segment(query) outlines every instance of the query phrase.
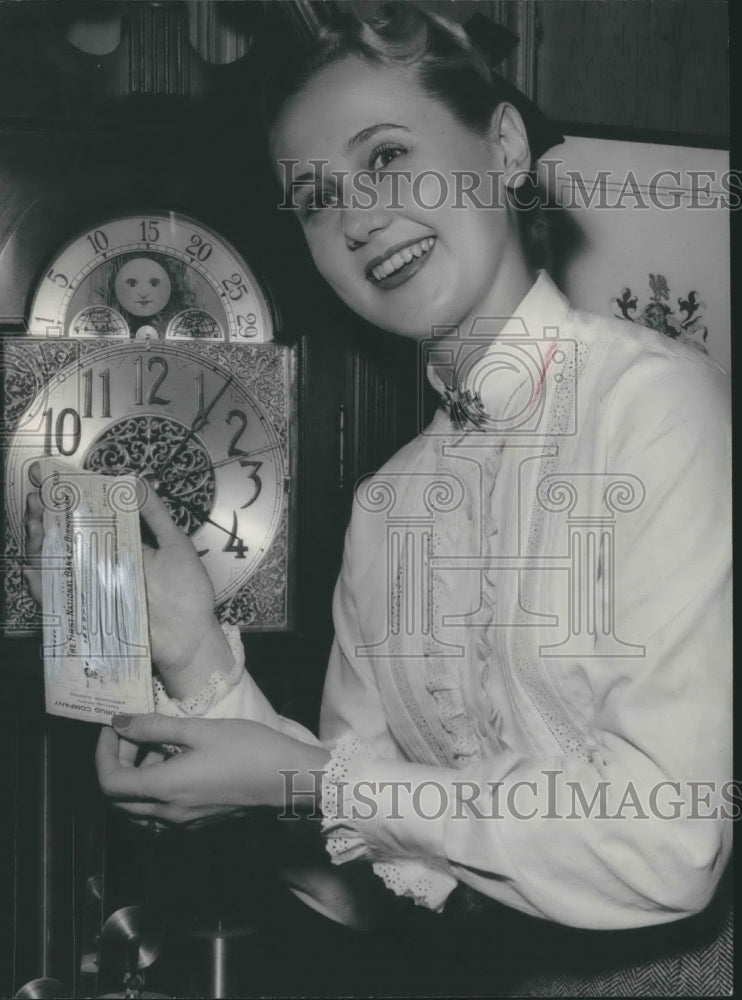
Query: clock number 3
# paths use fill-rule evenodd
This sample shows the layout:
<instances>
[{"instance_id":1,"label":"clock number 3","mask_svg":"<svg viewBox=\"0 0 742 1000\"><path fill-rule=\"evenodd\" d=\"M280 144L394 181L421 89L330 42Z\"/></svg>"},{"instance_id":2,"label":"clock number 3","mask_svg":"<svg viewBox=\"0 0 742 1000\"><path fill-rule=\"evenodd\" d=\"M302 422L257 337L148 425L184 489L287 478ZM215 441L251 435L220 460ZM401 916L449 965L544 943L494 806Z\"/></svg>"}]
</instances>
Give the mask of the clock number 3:
<instances>
[{"instance_id":1,"label":"clock number 3","mask_svg":"<svg viewBox=\"0 0 742 1000\"><path fill-rule=\"evenodd\" d=\"M263 462L241 459L239 463L242 469L250 469L248 475L248 479L254 483L254 490L252 496L242 505L241 509L244 509L252 505L259 497L262 487L262 482L258 475L259 470Z\"/></svg>"},{"instance_id":2,"label":"clock number 3","mask_svg":"<svg viewBox=\"0 0 742 1000\"><path fill-rule=\"evenodd\" d=\"M238 426L229 443L227 451L228 457L238 458L241 468L249 470L247 478L253 482L253 495L242 505L241 509L251 506L259 497L262 487L262 482L258 475L262 462L249 460L248 453L237 446L247 427L247 417L244 411L233 409L227 415L226 422L231 425L234 420L238 421Z\"/></svg>"}]
</instances>

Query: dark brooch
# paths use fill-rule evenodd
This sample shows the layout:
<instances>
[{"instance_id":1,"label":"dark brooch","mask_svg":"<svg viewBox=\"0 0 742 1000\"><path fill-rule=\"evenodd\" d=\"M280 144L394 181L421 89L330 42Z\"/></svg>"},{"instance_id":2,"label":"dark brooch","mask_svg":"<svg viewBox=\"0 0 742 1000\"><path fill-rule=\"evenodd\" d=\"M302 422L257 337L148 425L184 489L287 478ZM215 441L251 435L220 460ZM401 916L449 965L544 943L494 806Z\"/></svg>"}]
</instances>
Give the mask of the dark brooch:
<instances>
[{"instance_id":1,"label":"dark brooch","mask_svg":"<svg viewBox=\"0 0 742 1000\"><path fill-rule=\"evenodd\" d=\"M479 428L486 422L487 416L484 405L478 393L467 390L462 391L456 386L445 385L443 402L453 423L462 430L469 424Z\"/></svg>"}]
</instances>

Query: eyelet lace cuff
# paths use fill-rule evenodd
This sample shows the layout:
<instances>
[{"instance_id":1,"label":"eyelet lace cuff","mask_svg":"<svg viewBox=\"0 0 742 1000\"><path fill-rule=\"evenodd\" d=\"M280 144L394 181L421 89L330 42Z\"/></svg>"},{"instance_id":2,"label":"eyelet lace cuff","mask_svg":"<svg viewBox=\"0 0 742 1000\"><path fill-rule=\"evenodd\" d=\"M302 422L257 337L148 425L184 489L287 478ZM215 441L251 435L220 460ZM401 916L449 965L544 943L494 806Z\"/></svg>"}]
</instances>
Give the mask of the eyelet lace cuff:
<instances>
[{"instance_id":1,"label":"eyelet lace cuff","mask_svg":"<svg viewBox=\"0 0 742 1000\"><path fill-rule=\"evenodd\" d=\"M240 636L239 628L233 625L223 623L221 627L226 637L235 662L228 674L218 671L212 673L203 687L197 692L182 700L169 698L160 677L154 676L153 681L155 711L159 714L176 717L202 716L226 696L239 682L245 667L244 649Z\"/></svg>"},{"instance_id":2,"label":"eyelet lace cuff","mask_svg":"<svg viewBox=\"0 0 742 1000\"><path fill-rule=\"evenodd\" d=\"M420 905L437 912L442 911L446 900L458 883L452 875L435 868L428 867L424 862L413 859L400 859L393 862L377 862L372 864L373 871L382 879L386 887L399 896L412 898L416 905Z\"/></svg>"},{"instance_id":3,"label":"eyelet lace cuff","mask_svg":"<svg viewBox=\"0 0 742 1000\"><path fill-rule=\"evenodd\" d=\"M347 818L353 811L353 798L349 776L354 761L364 754L374 756L371 746L350 733L339 739L331 753L330 759L323 774L321 805L323 816L321 828L326 835L326 848L334 864L340 864L357 858L370 856L370 851L360 835L352 826Z\"/></svg>"},{"instance_id":4,"label":"eyelet lace cuff","mask_svg":"<svg viewBox=\"0 0 742 1000\"><path fill-rule=\"evenodd\" d=\"M326 848L333 864L341 864L360 858L372 858L372 851L352 822L353 815L367 815L369 802L359 803L360 812L356 813L356 802L353 792L352 773L356 762L376 756L371 745L350 733L338 739L323 774L321 807L323 815L321 827L326 837ZM415 858L401 858L393 860L380 860L372 863L373 870L384 882L385 886L397 895L412 898L416 904L435 911L441 911L447 897L458 883L452 875Z\"/></svg>"}]
</instances>

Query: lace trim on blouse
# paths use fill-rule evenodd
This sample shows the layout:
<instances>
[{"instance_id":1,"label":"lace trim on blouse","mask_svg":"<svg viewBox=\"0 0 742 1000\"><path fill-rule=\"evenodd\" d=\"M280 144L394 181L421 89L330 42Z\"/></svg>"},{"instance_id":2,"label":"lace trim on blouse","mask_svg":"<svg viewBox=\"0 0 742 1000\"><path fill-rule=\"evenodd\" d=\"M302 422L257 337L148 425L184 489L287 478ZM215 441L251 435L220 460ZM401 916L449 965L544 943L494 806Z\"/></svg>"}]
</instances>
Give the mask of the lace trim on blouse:
<instances>
[{"instance_id":1,"label":"lace trim on blouse","mask_svg":"<svg viewBox=\"0 0 742 1000\"><path fill-rule=\"evenodd\" d=\"M487 621L476 648L476 677L479 701L486 725L482 726L467 711L463 699L457 665L446 658L428 656L424 648L427 675L426 688L434 700L441 724L451 738L454 764L458 768L464 768L472 761L482 759L482 744L500 752L508 747L499 734L499 715L491 699L489 677L494 664L495 649L491 627L494 617L496 577L490 572L483 574L482 609ZM483 488L481 518L483 555L491 554L499 527L492 516L491 500L501 463L502 446L493 442L491 447L483 450L482 482ZM455 519L451 517L438 517L435 526L435 547L443 553L456 551L457 543ZM453 448L476 430L458 434L447 441L436 443L436 473L446 470L444 452ZM436 602L445 607L452 606L451 575L439 574L436 580ZM470 522L474 516L470 497L464 511Z\"/></svg>"},{"instance_id":2,"label":"lace trim on blouse","mask_svg":"<svg viewBox=\"0 0 742 1000\"><path fill-rule=\"evenodd\" d=\"M422 862L414 859L401 859L394 862L376 862L372 864L373 871L383 880L385 887L398 896L411 898L415 904L437 912L442 910L446 900L458 883L455 878L439 870L430 868Z\"/></svg>"},{"instance_id":3,"label":"lace trim on blouse","mask_svg":"<svg viewBox=\"0 0 742 1000\"><path fill-rule=\"evenodd\" d=\"M221 627L227 640L234 658L234 664L228 674L218 671L214 671L199 691L182 700L169 698L161 679L157 676L153 677L155 711L163 715L179 717L202 716L226 696L239 682L244 670L245 658L239 628L233 625L222 623Z\"/></svg>"},{"instance_id":4,"label":"lace trim on blouse","mask_svg":"<svg viewBox=\"0 0 742 1000\"><path fill-rule=\"evenodd\" d=\"M341 864L357 858L370 856L370 851L360 835L350 824L353 802L352 792L347 791L350 787L349 776L352 763L360 756L374 756L371 747L350 733L337 740L322 777L321 806L323 817L321 828L326 837L326 848L334 864Z\"/></svg>"},{"instance_id":5,"label":"lace trim on blouse","mask_svg":"<svg viewBox=\"0 0 742 1000\"><path fill-rule=\"evenodd\" d=\"M372 858L372 852L352 823L354 800L350 778L354 763L362 757L371 758L376 756L371 745L352 734L347 734L338 740L323 774L321 804L323 816L321 827L326 837L326 848L333 864L341 864L360 858ZM405 859L372 862L372 869L383 881L386 887L397 895L412 898L415 904L439 912L457 882L454 877L419 860Z\"/></svg>"}]
</instances>

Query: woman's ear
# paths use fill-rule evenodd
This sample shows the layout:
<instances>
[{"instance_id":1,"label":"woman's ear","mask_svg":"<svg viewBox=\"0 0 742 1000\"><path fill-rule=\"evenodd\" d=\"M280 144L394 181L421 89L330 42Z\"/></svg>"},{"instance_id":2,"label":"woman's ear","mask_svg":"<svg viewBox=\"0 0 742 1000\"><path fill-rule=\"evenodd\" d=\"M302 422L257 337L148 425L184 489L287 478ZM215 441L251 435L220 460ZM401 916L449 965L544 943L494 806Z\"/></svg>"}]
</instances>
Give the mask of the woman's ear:
<instances>
[{"instance_id":1,"label":"woman's ear","mask_svg":"<svg viewBox=\"0 0 742 1000\"><path fill-rule=\"evenodd\" d=\"M513 105L507 102L501 102L496 108L493 114L490 127L490 137L499 147L502 159L503 180L507 188L515 189L523 183L531 168L531 153L526 129L521 115Z\"/></svg>"}]
</instances>

